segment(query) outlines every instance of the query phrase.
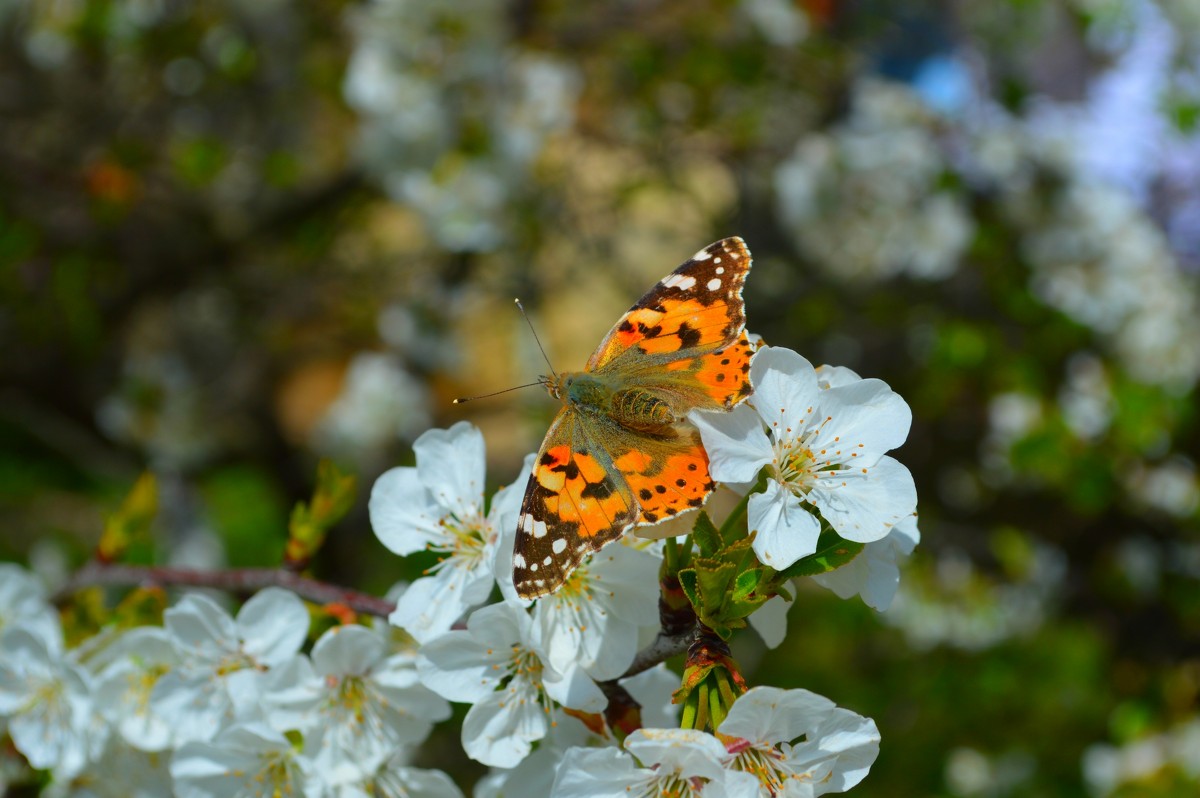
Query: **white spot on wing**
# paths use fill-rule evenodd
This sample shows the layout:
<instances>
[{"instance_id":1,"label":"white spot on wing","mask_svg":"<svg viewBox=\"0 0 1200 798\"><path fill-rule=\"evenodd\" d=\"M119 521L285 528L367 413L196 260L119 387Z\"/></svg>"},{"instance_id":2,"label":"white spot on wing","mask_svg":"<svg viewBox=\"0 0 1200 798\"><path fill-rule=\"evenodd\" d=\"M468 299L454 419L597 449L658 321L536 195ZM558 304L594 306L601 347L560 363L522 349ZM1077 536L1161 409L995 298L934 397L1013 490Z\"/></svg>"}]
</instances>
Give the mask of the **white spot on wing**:
<instances>
[{"instance_id":1,"label":"white spot on wing","mask_svg":"<svg viewBox=\"0 0 1200 798\"><path fill-rule=\"evenodd\" d=\"M715 269L715 273L719 275L723 274L725 271L724 267L718 267Z\"/></svg>"},{"instance_id":2,"label":"white spot on wing","mask_svg":"<svg viewBox=\"0 0 1200 798\"><path fill-rule=\"evenodd\" d=\"M530 531L534 538L541 538L545 537L548 531L548 527L544 522L538 521L534 521L532 524L532 529L526 531Z\"/></svg>"},{"instance_id":3,"label":"white spot on wing","mask_svg":"<svg viewBox=\"0 0 1200 798\"><path fill-rule=\"evenodd\" d=\"M529 569L532 573L537 571L539 567L538 563L532 563L529 568Z\"/></svg>"},{"instance_id":4,"label":"white spot on wing","mask_svg":"<svg viewBox=\"0 0 1200 798\"><path fill-rule=\"evenodd\" d=\"M513 562L514 566L518 568L526 568L527 566L525 558L519 552L514 554Z\"/></svg>"},{"instance_id":5,"label":"white spot on wing","mask_svg":"<svg viewBox=\"0 0 1200 798\"><path fill-rule=\"evenodd\" d=\"M675 287L685 291L693 288L696 282L696 278L690 275L672 274L662 280L663 287Z\"/></svg>"},{"instance_id":6,"label":"white spot on wing","mask_svg":"<svg viewBox=\"0 0 1200 798\"><path fill-rule=\"evenodd\" d=\"M560 538L553 541L552 546L552 551L556 554L561 554L567 547L566 539Z\"/></svg>"},{"instance_id":7,"label":"white spot on wing","mask_svg":"<svg viewBox=\"0 0 1200 798\"><path fill-rule=\"evenodd\" d=\"M698 261L702 261L710 259L713 256L706 250L699 250L696 254L692 256L692 260Z\"/></svg>"},{"instance_id":8,"label":"white spot on wing","mask_svg":"<svg viewBox=\"0 0 1200 798\"><path fill-rule=\"evenodd\" d=\"M552 556L547 555L549 556L546 556L542 564L545 566L549 566L552 562Z\"/></svg>"},{"instance_id":9,"label":"white spot on wing","mask_svg":"<svg viewBox=\"0 0 1200 798\"><path fill-rule=\"evenodd\" d=\"M720 278L713 277L706 285L707 289L711 291L717 291L721 286L721 282Z\"/></svg>"}]
</instances>

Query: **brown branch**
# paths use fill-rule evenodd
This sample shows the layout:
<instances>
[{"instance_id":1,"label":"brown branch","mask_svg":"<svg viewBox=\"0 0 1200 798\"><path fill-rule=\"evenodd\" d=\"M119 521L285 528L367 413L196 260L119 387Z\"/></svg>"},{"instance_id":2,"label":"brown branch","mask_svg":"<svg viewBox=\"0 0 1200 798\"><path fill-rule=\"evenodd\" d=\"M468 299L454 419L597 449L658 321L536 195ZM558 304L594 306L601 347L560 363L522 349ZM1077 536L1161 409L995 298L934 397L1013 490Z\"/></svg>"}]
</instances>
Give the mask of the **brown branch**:
<instances>
[{"instance_id":1,"label":"brown branch","mask_svg":"<svg viewBox=\"0 0 1200 798\"><path fill-rule=\"evenodd\" d=\"M282 569L252 568L206 571L164 567L109 564L92 561L76 572L56 594L54 603L64 603L75 591L94 586L115 586L202 587L219 589L233 593L248 594L273 586L290 590L302 598L317 604L342 604L358 613L387 618L396 606L391 601L336 585L304 577Z\"/></svg>"}]
</instances>

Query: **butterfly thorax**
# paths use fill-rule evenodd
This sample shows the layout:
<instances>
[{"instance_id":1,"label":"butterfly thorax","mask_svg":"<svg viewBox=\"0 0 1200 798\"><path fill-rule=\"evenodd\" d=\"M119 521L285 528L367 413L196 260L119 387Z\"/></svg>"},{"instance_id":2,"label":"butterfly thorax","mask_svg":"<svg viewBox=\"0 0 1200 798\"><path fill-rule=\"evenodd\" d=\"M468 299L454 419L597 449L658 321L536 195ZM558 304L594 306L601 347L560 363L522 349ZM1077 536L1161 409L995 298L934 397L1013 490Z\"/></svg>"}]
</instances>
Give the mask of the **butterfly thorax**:
<instances>
[{"instance_id":1,"label":"butterfly thorax","mask_svg":"<svg viewBox=\"0 0 1200 798\"><path fill-rule=\"evenodd\" d=\"M672 428L683 419L674 412L669 402L662 396L643 387L622 387L615 377L587 372L575 372L556 375L547 379L547 388L551 395L561 400L569 407L581 413L607 418L628 429L640 432L661 435L672 434Z\"/></svg>"}]
</instances>

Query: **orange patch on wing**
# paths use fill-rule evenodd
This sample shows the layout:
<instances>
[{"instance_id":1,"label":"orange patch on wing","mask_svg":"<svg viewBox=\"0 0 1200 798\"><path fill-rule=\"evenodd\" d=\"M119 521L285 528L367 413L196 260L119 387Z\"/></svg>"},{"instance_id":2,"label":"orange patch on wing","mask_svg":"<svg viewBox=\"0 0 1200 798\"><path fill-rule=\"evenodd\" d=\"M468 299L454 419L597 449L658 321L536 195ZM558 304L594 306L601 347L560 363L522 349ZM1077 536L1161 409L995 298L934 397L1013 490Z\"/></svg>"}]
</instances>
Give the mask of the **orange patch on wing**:
<instances>
[{"instance_id":1,"label":"orange patch on wing","mask_svg":"<svg viewBox=\"0 0 1200 798\"><path fill-rule=\"evenodd\" d=\"M689 366L696 364L697 368L695 375L697 380L711 397L721 406L730 407L737 404L751 394L749 367L753 349L743 329L738 339L723 350L688 361Z\"/></svg>"},{"instance_id":2,"label":"orange patch on wing","mask_svg":"<svg viewBox=\"0 0 1200 798\"><path fill-rule=\"evenodd\" d=\"M692 509L702 506L714 485L709 473L707 454L697 441L693 448L668 456L660 468L651 473L643 472L625 473L626 478L640 507L639 523L654 523Z\"/></svg>"},{"instance_id":3,"label":"orange patch on wing","mask_svg":"<svg viewBox=\"0 0 1200 798\"><path fill-rule=\"evenodd\" d=\"M676 302L669 306L669 311L659 323L661 329L653 335L637 342L640 349L647 353L657 354L676 351L686 346L691 347L711 345L724 340L730 322L728 305L722 301L707 305L695 299Z\"/></svg>"},{"instance_id":4,"label":"orange patch on wing","mask_svg":"<svg viewBox=\"0 0 1200 798\"><path fill-rule=\"evenodd\" d=\"M631 450L618 457L614 462L614 466L621 472L627 475L631 473L645 472L650 468L653 461L652 457L644 452L639 450Z\"/></svg>"}]
</instances>

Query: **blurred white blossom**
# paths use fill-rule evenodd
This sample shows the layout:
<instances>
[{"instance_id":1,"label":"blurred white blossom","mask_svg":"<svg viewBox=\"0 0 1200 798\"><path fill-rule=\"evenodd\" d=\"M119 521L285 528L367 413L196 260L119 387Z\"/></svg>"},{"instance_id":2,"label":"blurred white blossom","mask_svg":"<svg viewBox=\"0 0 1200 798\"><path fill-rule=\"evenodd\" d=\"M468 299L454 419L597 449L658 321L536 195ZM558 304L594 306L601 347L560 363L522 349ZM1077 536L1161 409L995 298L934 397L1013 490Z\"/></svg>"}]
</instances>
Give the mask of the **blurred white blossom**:
<instances>
[{"instance_id":1,"label":"blurred white blossom","mask_svg":"<svg viewBox=\"0 0 1200 798\"><path fill-rule=\"evenodd\" d=\"M792 155L779 166L774 177L778 216L803 253L835 278L876 280L902 273L929 279L944 278L953 272L973 235L974 223L960 193L939 188L939 180L949 166L937 139L938 121L917 95L903 86L865 78L854 85L849 119L825 131L811 133L799 141Z\"/></svg>"},{"instance_id":2,"label":"blurred white blossom","mask_svg":"<svg viewBox=\"0 0 1200 798\"><path fill-rule=\"evenodd\" d=\"M430 424L429 395L425 384L407 371L394 357L384 353L364 352L354 357L345 376L342 390L314 431L314 446L320 451L361 462L375 460L397 439L412 439Z\"/></svg>"},{"instance_id":3,"label":"blurred white blossom","mask_svg":"<svg viewBox=\"0 0 1200 798\"><path fill-rule=\"evenodd\" d=\"M395 200L410 206L422 215L437 242L449 250L487 252L506 241L512 204L525 194L533 179L532 168L549 138L574 123L574 104L582 82L573 66L554 57L521 49L510 41L505 6L474 0L450 4L427 0L385 0L355 14L356 43L343 88L348 102L362 117L358 157Z\"/></svg>"},{"instance_id":4,"label":"blurred white blossom","mask_svg":"<svg viewBox=\"0 0 1200 798\"><path fill-rule=\"evenodd\" d=\"M886 623L902 630L912 646L922 649L945 645L970 651L984 650L1007 640L1031 634L1039 629L1050 615L1062 591L1067 562L1062 552L1046 544L1035 544L1024 572L1009 581L996 580L977 572L971 561L960 551L950 549L940 552L932 578L921 579L910 576L899 589L890 610L881 616Z\"/></svg>"},{"instance_id":5,"label":"blurred white blossom","mask_svg":"<svg viewBox=\"0 0 1200 798\"><path fill-rule=\"evenodd\" d=\"M1153 782L1156 776L1164 771L1176 769L1200 786L1200 718L1194 717L1160 734L1150 736L1119 746L1098 743L1088 748L1083 755L1082 767L1084 778L1093 794L1099 798L1113 794L1123 787L1130 789L1122 794L1138 794L1135 787L1141 782Z\"/></svg>"}]
</instances>

